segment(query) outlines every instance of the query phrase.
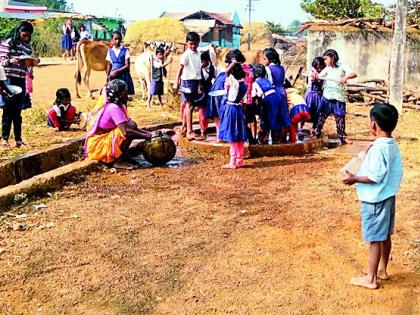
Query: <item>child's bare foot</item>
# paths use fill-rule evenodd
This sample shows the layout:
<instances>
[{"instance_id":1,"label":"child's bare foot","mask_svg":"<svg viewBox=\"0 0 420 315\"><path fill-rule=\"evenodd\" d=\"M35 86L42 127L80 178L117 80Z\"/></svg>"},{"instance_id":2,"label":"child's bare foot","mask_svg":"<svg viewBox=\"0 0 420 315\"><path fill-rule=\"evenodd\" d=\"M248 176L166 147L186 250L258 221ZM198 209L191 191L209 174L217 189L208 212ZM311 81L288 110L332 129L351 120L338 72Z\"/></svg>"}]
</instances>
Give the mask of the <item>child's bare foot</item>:
<instances>
[{"instance_id":1,"label":"child's bare foot","mask_svg":"<svg viewBox=\"0 0 420 315\"><path fill-rule=\"evenodd\" d=\"M343 144L353 144L353 141L347 138L344 138L342 141Z\"/></svg>"},{"instance_id":2,"label":"child's bare foot","mask_svg":"<svg viewBox=\"0 0 420 315\"><path fill-rule=\"evenodd\" d=\"M362 287L370 289L377 289L378 287L376 280L372 281L371 281L366 277L353 277L352 279L351 277L350 283L353 285Z\"/></svg>"},{"instance_id":3,"label":"child's bare foot","mask_svg":"<svg viewBox=\"0 0 420 315\"><path fill-rule=\"evenodd\" d=\"M10 148L10 146L8 140L4 139L2 139L1 142L0 146L5 149Z\"/></svg>"},{"instance_id":4,"label":"child's bare foot","mask_svg":"<svg viewBox=\"0 0 420 315\"><path fill-rule=\"evenodd\" d=\"M389 280L390 278L390 276L385 272L387 271L378 270L377 275L377 279L379 279L385 281ZM363 270L362 272L367 275L368 274L366 270Z\"/></svg>"},{"instance_id":5,"label":"child's bare foot","mask_svg":"<svg viewBox=\"0 0 420 315\"><path fill-rule=\"evenodd\" d=\"M238 167L235 165L230 164L229 164L222 165L222 168L225 169L235 169Z\"/></svg>"}]
</instances>

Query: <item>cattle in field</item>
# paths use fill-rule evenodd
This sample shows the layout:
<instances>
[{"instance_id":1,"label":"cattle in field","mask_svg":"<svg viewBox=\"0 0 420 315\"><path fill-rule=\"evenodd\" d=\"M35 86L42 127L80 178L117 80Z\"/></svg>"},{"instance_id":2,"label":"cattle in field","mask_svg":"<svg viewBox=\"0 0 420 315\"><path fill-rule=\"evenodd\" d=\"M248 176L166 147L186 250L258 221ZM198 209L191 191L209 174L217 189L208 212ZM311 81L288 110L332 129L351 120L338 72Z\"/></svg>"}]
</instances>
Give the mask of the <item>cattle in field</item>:
<instances>
[{"instance_id":1,"label":"cattle in field","mask_svg":"<svg viewBox=\"0 0 420 315\"><path fill-rule=\"evenodd\" d=\"M92 70L95 71L102 71L106 72L108 63L106 60L106 56L108 51L112 46L112 44L108 42L102 41L96 41L82 40L77 44L76 49L76 61L75 80L75 84L76 96L80 98L79 90L79 86L83 80L89 91L89 95L93 98L91 89L89 83L89 78Z\"/></svg>"}]
</instances>

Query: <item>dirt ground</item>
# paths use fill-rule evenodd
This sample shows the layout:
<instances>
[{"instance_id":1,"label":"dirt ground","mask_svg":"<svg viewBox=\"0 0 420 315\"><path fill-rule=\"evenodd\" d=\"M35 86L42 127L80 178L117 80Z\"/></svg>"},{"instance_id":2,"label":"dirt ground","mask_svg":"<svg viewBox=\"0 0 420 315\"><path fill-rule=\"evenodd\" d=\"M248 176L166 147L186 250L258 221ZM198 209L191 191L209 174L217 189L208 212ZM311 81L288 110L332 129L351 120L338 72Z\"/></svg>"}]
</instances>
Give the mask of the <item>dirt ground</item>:
<instances>
[{"instance_id":1,"label":"dirt ground","mask_svg":"<svg viewBox=\"0 0 420 315\"><path fill-rule=\"evenodd\" d=\"M23 112L23 139L29 146L21 149L4 150L0 147L0 161L9 159L30 151L41 149L66 140L70 138L84 135L84 132L79 131L63 132L57 133L47 126L46 112L52 105L55 99L55 93L57 89L65 87L69 89L72 95L72 100L78 111L82 111L89 112L95 104L95 100L93 100L88 96L86 87L83 85L79 90L82 98L77 100L74 85L74 81L75 63L68 63L57 65L52 65L34 68L34 92L32 96L33 104L32 108ZM160 106L154 106L150 108L146 108L146 103L136 96L133 101L129 103L129 112L132 118L141 125L149 124L159 122L178 121L178 113L166 107L162 109ZM105 82L105 73L101 72L92 72L90 81L92 89L100 89ZM14 146L13 133L11 134L11 145ZM138 85L136 85L138 93L140 91ZM96 99L99 94L95 93ZM164 102L168 101L165 96Z\"/></svg>"},{"instance_id":2,"label":"dirt ground","mask_svg":"<svg viewBox=\"0 0 420 315\"><path fill-rule=\"evenodd\" d=\"M171 168L146 168L113 174L106 168L78 183L69 183L61 190L46 197L15 208L0 219L0 314L220 314L419 314L420 256L419 252L420 164L419 127L420 111L404 111L396 135L404 158L404 179L397 200L396 232L390 265L391 280L381 283L380 289L373 291L352 287L349 283L350 277L360 274L366 264L367 245L361 242L359 204L354 187L343 186L338 170L351 158L345 151L352 151L351 147L329 150L308 156L246 159L247 168L233 171L223 170L219 167L228 157L189 151L179 152L186 164ZM368 108L351 105L349 109L348 130L354 139L367 140ZM47 204L47 209L33 210L33 204ZM334 123L330 117L327 130L332 132Z\"/></svg>"}]
</instances>

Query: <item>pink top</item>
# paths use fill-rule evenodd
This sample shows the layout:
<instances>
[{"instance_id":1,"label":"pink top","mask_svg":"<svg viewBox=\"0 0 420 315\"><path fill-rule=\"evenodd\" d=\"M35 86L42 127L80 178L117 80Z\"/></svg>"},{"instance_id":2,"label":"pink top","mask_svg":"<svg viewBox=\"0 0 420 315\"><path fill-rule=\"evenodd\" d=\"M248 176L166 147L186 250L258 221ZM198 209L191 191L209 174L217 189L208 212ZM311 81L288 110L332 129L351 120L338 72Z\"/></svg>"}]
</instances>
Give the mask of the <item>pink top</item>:
<instances>
[{"instance_id":1,"label":"pink top","mask_svg":"<svg viewBox=\"0 0 420 315\"><path fill-rule=\"evenodd\" d=\"M246 76L244 79L244 83L246 84L247 88L247 92L246 96L243 101L243 103L247 105L251 105L252 103L252 87L254 80L253 72L248 64L243 63L241 65L243 69L246 74Z\"/></svg>"},{"instance_id":2,"label":"pink top","mask_svg":"<svg viewBox=\"0 0 420 315\"><path fill-rule=\"evenodd\" d=\"M124 106L119 106L113 103L109 103L104 109L104 111L98 123L98 128L102 129L103 130L110 130L114 129L120 124L126 122L128 122L129 118L128 120L127 112Z\"/></svg>"}]
</instances>

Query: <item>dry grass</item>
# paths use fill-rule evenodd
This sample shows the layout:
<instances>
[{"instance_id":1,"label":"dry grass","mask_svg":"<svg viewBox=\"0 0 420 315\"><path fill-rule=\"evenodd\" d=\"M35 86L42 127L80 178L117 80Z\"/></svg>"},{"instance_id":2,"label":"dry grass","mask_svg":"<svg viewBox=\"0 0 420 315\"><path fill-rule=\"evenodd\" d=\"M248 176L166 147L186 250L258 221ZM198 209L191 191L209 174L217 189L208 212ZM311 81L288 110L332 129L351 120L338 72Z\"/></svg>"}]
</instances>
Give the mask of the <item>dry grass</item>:
<instances>
[{"instance_id":1,"label":"dry grass","mask_svg":"<svg viewBox=\"0 0 420 315\"><path fill-rule=\"evenodd\" d=\"M154 19L140 20L133 23L128 27L125 37L125 43L130 45L130 49L137 53L143 51L143 45L145 41L163 41L176 43L177 42L184 42L187 30L180 21L172 18L158 18Z\"/></svg>"},{"instance_id":2,"label":"dry grass","mask_svg":"<svg viewBox=\"0 0 420 315\"><path fill-rule=\"evenodd\" d=\"M265 23L261 22L251 22L251 44L253 49L263 49L272 45L272 34ZM241 33L243 34L241 37L241 49L245 49L247 46L249 26L247 22L243 27Z\"/></svg>"}]
</instances>

